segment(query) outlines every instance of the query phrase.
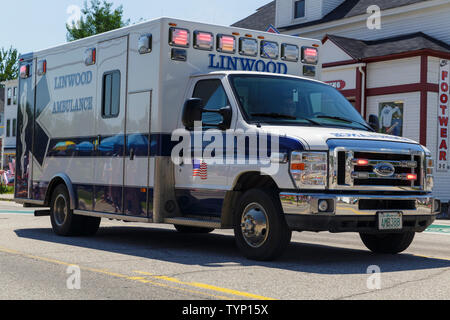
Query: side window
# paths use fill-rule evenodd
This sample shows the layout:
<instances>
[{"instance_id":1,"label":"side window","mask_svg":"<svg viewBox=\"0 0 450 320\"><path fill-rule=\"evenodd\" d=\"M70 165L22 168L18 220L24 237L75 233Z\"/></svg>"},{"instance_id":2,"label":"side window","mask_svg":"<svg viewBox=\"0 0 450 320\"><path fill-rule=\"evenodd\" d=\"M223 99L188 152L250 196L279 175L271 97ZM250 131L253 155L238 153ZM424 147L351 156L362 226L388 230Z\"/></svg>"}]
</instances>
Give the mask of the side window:
<instances>
[{"instance_id":1,"label":"side window","mask_svg":"<svg viewBox=\"0 0 450 320\"><path fill-rule=\"evenodd\" d=\"M212 110L218 110L229 105L229 102L225 91L220 80L216 79L212 80L202 80L197 83L194 90L193 97L202 99L204 104L204 108ZM222 116L216 113L203 113L202 123L212 124L216 125L221 123L223 121Z\"/></svg>"},{"instance_id":2,"label":"side window","mask_svg":"<svg viewBox=\"0 0 450 320\"><path fill-rule=\"evenodd\" d=\"M13 104L16 105L17 105L17 87L14 87L13 92Z\"/></svg>"},{"instance_id":3,"label":"side window","mask_svg":"<svg viewBox=\"0 0 450 320\"><path fill-rule=\"evenodd\" d=\"M11 105L12 103L12 88L8 88L7 91L7 105Z\"/></svg>"},{"instance_id":4,"label":"side window","mask_svg":"<svg viewBox=\"0 0 450 320\"><path fill-rule=\"evenodd\" d=\"M103 75L102 112L102 117L107 118L113 118L119 116L120 106L120 71L119 70L108 72Z\"/></svg>"}]
</instances>

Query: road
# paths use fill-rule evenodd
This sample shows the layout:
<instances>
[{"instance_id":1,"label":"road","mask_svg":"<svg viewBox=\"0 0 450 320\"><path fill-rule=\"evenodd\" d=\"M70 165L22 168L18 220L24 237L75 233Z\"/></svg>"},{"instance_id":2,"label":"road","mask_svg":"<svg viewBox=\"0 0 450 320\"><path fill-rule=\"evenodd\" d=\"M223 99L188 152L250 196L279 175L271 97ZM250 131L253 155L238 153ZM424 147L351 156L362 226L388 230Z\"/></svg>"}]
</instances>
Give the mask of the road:
<instances>
[{"instance_id":1,"label":"road","mask_svg":"<svg viewBox=\"0 0 450 320\"><path fill-rule=\"evenodd\" d=\"M217 231L208 235L186 235L177 233L172 226L125 223L103 219L101 228L95 237L58 237L52 233L49 217L33 217L33 210L10 202L0 202L0 299L54 299L89 300L94 299L147 300L188 300L192 299L245 300L280 299L284 300L351 299L450 299L450 222L439 221L425 233L418 234L412 246L404 253L397 256L372 254L364 247L357 234L303 233L294 233L292 242L285 254L275 262L256 262L242 258L235 246L232 231ZM368 274L368 269L382 272Z\"/></svg>"}]
</instances>

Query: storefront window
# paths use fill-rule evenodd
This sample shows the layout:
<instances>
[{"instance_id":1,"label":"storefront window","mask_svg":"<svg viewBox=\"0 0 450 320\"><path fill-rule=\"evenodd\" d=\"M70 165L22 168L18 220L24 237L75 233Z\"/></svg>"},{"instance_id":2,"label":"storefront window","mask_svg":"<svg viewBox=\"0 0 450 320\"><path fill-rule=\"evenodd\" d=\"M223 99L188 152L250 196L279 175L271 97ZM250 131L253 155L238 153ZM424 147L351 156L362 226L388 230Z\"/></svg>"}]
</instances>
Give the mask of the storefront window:
<instances>
[{"instance_id":1,"label":"storefront window","mask_svg":"<svg viewBox=\"0 0 450 320\"><path fill-rule=\"evenodd\" d=\"M386 133L392 135L399 136L403 136L403 126L404 104L402 101L398 101L394 102L390 102L380 103L379 106L380 133Z\"/></svg>"}]
</instances>

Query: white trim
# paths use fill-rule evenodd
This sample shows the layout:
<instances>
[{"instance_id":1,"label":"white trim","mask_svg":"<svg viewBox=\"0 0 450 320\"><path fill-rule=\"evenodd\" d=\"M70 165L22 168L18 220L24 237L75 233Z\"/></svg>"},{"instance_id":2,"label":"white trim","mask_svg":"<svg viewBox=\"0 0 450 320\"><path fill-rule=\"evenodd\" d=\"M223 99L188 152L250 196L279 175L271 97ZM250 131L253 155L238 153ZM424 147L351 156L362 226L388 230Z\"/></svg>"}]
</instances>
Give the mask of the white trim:
<instances>
[{"instance_id":1,"label":"white trim","mask_svg":"<svg viewBox=\"0 0 450 320\"><path fill-rule=\"evenodd\" d=\"M330 67L324 67L323 70L328 72L337 71L348 69L358 68L361 67L365 67L366 65L366 63L360 63L356 64L351 64L338 66Z\"/></svg>"}]
</instances>

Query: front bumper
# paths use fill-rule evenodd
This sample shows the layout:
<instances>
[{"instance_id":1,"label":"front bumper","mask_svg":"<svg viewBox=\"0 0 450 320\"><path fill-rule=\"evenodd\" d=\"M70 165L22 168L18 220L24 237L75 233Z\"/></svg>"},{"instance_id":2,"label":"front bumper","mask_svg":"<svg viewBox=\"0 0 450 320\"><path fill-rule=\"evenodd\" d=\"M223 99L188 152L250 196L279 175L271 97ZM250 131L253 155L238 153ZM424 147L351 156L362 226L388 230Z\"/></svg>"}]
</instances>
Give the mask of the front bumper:
<instances>
[{"instance_id":1,"label":"front bumper","mask_svg":"<svg viewBox=\"0 0 450 320\"><path fill-rule=\"evenodd\" d=\"M403 228L400 232L410 231L421 232L433 223L440 211L440 202L429 195L421 196L403 196L357 195L310 194L309 194L281 192L280 199L287 223L292 230L303 231L357 232L378 232L378 212L401 212L403 216ZM318 205L325 200L326 206Z\"/></svg>"}]
</instances>

